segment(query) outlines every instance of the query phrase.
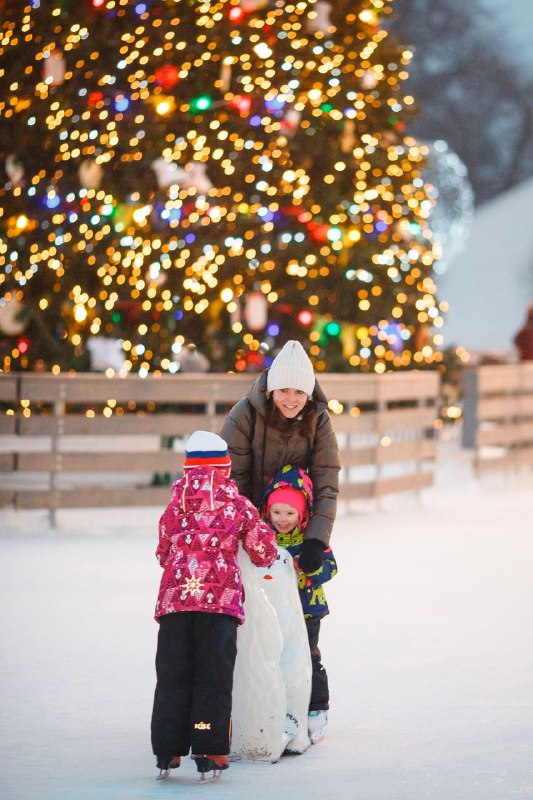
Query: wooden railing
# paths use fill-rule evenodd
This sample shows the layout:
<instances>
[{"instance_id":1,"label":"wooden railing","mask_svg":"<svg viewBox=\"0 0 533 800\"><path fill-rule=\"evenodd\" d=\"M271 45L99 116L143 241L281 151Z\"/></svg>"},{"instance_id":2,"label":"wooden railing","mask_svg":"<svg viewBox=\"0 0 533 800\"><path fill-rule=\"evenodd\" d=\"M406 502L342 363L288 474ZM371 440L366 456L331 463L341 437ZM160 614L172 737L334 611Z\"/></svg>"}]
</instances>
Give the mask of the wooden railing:
<instances>
[{"instance_id":1,"label":"wooden railing","mask_svg":"<svg viewBox=\"0 0 533 800\"><path fill-rule=\"evenodd\" d=\"M255 376L217 374L112 378L97 374L38 375L33 374L0 374L0 504L18 509L111 506L163 506L169 499L168 483L181 472L185 439L194 429L220 430L227 410L244 395ZM395 492L421 489L432 484L439 378L436 372L412 372L380 375L321 375L319 381L329 399L331 415L341 449L342 499L375 498Z\"/></svg>"},{"instance_id":2,"label":"wooden railing","mask_svg":"<svg viewBox=\"0 0 533 800\"><path fill-rule=\"evenodd\" d=\"M474 468L477 474L493 469L517 468L526 464L533 465L533 364L483 366L467 371L464 381L463 446L475 449Z\"/></svg>"}]
</instances>

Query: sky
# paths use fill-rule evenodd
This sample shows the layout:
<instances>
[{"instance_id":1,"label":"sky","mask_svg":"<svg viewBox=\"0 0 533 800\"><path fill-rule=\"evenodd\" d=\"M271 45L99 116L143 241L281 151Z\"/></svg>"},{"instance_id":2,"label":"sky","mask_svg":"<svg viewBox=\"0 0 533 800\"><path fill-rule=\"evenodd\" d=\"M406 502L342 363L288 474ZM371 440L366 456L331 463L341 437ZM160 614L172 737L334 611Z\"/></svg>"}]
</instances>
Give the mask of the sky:
<instances>
[{"instance_id":1,"label":"sky","mask_svg":"<svg viewBox=\"0 0 533 800\"><path fill-rule=\"evenodd\" d=\"M299 756L284 757L276 764L246 760L233 763L209 797L231 800L286 798L293 800L333 800L340 797L361 800L504 800L533 798L531 759L533 744L533 638L531 634L533 536L529 527L508 522L533 518L532 478L524 472L506 476L496 472L474 479L469 452L440 443L435 486L420 493L384 498L381 505L361 504L349 515L341 507L331 540L340 571L327 587L330 615L323 620L320 643L332 695L326 739ZM0 686L3 706L0 739L0 786L8 800L196 800L201 796L193 763L188 758L166 783L158 782L149 736L157 626L152 617L161 573L154 555L159 508L60 511L57 531L50 530L45 512L0 512ZM270 702L269 687L256 700Z\"/></svg>"}]
</instances>

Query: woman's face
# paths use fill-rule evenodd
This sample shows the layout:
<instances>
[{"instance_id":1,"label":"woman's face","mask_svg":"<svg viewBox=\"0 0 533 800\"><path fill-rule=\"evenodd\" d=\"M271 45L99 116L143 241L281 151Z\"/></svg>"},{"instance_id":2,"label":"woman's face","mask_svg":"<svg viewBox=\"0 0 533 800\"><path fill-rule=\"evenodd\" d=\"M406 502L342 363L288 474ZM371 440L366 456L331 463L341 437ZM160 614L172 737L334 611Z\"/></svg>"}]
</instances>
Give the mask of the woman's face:
<instances>
[{"instance_id":1,"label":"woman's face","mask_svg":"<svg viewBox=\"0 0 533 800\"><path fill-rule=\"evenodd\" d=\"M285 418L289 419L293 419L299 415L308 401L308 396L304 391L288 388L286 389L277 389L272 392L272 397L274 405Z\"/></svg>"}]
</instances>

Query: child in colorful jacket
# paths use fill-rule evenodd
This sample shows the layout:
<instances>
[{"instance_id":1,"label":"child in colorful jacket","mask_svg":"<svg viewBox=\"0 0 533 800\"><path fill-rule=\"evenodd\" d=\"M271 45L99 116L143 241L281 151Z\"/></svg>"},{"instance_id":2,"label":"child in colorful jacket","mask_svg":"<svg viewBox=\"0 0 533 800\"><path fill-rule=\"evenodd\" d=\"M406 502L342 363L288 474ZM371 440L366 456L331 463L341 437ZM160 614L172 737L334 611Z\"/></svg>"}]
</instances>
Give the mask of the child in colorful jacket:
<instances>
[{"instance_id":1,"label":"child in colorful jacket","mask_svg":"<svg viewBox=\"0 0 533 800\"><path fill-rule=\"evenodd\" d=\"M159 626L156 666L157 677L151 726L153 751L156 756L161 778L180 765L180 758L191 750L202 778L211 770L215 774L229 766L227 755L230 751L232 690L236 650L237 626L244 621L243 588L237 556L240 541L255 566L269 566L277 556L275 537L271 527L261 520L256 509L250 501L239 494L236 484L229 478L231 463L226 442L214 433L196 430L187 441L183 477L173 485L171 500L159 521L159 542L156 555L163 570L155 613Z\"/></svg>"},{"instance_id":2,"label":"child in colorful jacket","mask_svg":"<svg viewBox=\"0 0 533 800\"><path fill-rule=\"evenodd\" d=\"M263 499L263 515L275 529L277 544L287 549L293 558L298 577L298 588L307 629L312 663L312 687L308 723L309 733L312 743L318 743L323 738L329 706L329 693L327 673L321 662L321 654L318 647L321 619L329 613L323 585L337 573L337 566L332 550L328 548L323 551L321 566L314 572L306 573L301 570L298 561L304 538L304 530L313 511L313 486L309 475L301 469L288 464L276 473L267 487Z\"/></svg>"}]
</instances>

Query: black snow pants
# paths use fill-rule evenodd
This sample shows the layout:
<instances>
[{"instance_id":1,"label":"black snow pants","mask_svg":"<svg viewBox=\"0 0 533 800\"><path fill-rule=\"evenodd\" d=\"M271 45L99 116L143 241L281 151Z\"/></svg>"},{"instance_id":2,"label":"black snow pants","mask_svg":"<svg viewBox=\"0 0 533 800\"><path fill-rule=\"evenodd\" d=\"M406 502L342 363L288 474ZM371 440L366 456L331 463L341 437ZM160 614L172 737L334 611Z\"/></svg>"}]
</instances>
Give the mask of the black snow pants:
<instances>
[{"instance_id":1,"label":"black snow pants","mask_svg":"<svg viewBox=\"0 0 533 800\"><path fill-rule=\"evenodd\" d=\"M188 611L165 615L160 618L156 662L157 679L151 725L152 748L155 755L160 757L185 756L191 750L193 754L229 754L231 742L231 718L233 675L236 656L237 619L229 615Z\"/></svg>"},{"instance_id":2,"label":"black snow pants","mask_svg":"<svg viewBox=\"0 0 533 800\"><path fill-rule=\"evenodd\" d=\"M309 711L320 710L327 710L329 707L329 696L328 679L326 671L321 662L321 654L318 646L321 618L305 618L310 648L312 665L312 685Z\"/></svg>"}]
</instances>

